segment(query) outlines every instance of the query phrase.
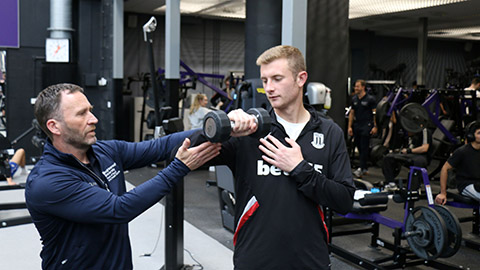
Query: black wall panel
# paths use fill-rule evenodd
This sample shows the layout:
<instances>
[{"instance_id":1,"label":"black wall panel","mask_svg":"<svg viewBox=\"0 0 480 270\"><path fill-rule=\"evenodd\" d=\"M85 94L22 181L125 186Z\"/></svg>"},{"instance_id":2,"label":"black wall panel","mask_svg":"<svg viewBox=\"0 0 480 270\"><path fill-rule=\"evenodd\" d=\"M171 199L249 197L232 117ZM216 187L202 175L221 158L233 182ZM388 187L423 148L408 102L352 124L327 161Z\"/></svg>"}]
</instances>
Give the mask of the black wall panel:
<instances>
[{"instance_id":1,"label":"black wall panel","mask_svg":"<svg viewBox=\"0 0 480 270\"><path fill-rule=\"evenodd\" d=\"M20 49L7 49L7 63L6 67L7 71L6 111L7 119L7 136L11 141L15 139L24 132L30 128L33 118L33 106L30 99L35 97L42 90L42 70L44 55L45 38L47 35L47 30L49 23L49 0L23 0L18 2L20 3ZM18 142L14 147L16 149L20 147L26 149L27 157L40 155L40 150L34 147L31 143L32 132Z\"/></svg>"}]
</instances>

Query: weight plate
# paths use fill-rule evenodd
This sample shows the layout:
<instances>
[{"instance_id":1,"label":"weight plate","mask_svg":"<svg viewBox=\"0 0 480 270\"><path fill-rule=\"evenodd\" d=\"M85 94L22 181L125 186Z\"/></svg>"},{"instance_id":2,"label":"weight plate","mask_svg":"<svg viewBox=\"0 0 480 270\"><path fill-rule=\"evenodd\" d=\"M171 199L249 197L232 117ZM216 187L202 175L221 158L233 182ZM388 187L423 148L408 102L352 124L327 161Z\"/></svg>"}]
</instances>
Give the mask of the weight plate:
<instances>
[{"instance_id":1,"label":"weight plate","mask_svg":"<svg viewBox=\"0 0 480 270\"><path fill-rule=\"evenodd\" d=\"M257 128L256 132L250 135L250 136L254 138L259 139L264 137L270 133L271 125L271 118L267 110L266 110L262 108L250 108L246 113L254 115L257 119Z\"/></svg>"},{"instance_id":2,"label":"weight plate","mask_svg":"<svg viewBox=\"0 0 480 270\"><path fill-rule=\"evenodd\" d=\"M424 107L417 103L407 103L400 111L399 116L400 122L403 128L408 132L416 133L421 132L423 128L427 126L429 119L429 115Z\"/></svg>"},{"instance_id":3,"label":"weight plate","mask_svg":"<svg viewBox=\"0 0 480 270\"><path fill-rule=\"evenodd\" d=\"M450 257L456 254L460 247L462 239L462 230L458 218L448 210L448 208L442 205L435 205L435 210L438 212L445 222L447 229L448 239L447 244L444 250L439 257L446 258Z\"/></svg>"},{"instance_id":4,"label":"weight plate","mask_svg":"<svg viewBox=\"0 0 480 270\"><path fill-rule=\"evenodd\" d=\"M211 111L205 115L203 122L203 131L208 140L212 142L222 142L228 140L230 136L231 130L231 124L229 119L226 113L222 111Z\"/></svg>"},{"instance_id":5,"label":"weight plate","mask_svg":"<svg viewBox=\"0 0 480 270\"><path fill-rule=\"evenodd\" d=\"M417 256L426 260L433 260L440 256L446 247L448 238L447 228L445 222L438 212L435 209L423 206L421 206L413 209L408 215L405 226L405 235L408 243L411 249Z\"/></svg>"}]
</instances>

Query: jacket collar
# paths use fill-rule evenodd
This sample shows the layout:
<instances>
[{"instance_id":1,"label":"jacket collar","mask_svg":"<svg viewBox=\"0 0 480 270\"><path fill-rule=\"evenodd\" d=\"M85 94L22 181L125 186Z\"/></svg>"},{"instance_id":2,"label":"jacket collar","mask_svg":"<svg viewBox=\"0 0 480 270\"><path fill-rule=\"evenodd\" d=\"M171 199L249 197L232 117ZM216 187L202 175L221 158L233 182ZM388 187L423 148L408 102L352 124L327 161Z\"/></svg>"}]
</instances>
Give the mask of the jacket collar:
<instances>
[{"instance_id":1,"label":"jacket collar","mask_svg":"<svg viewBox=\"0 0 480 270\"><path fill-rule=\"evenodd\" d=\"M71 163L76 164L78 163L78 159L77 159L71 154L62 152L53 146L53 144L49 138L48 138L44 146L43 156L47 158L51 158L55 159L60 160L63 162L73 162ZM87 151L87 154L91 161L91 157L95 155L94 154L93 147L89 147L91 148Z\"/></svg>"},{"instance_id":2,"label":"jacket collar","mask_svg":"<svg viewBox=\"0 0 480 270\"><path fill-rule=\"evenodd\" d=\"M299 137L306 132L320 128L321 125L323 121L321 116L318 111L315 110L315 108L308 104L304 104L305 109L309 112L311 116L310 119L299 136ZM286 134L284 127L277 121L276 115L273 108L269 108L269 113L272 119L272 125L277 126L275 127L279 128Z\"/></svg>"},{"instance_id":3,"label":"jacket collar","mask_svg":"<svg viewBox=\"0 0 480 270\"><path fill-rule=\"evenodd\" d=\"M317 127L321 125L322 124L322 120L320 115L315 109L315 108L308 104L304 104L305 109L310 113L311 117L307 125L312 125L315 127ZM282 126L278 123L276 115L273 108L271 107L270 106L269 113L272 119L272 123Z\"/></svg>"}]
</instances>

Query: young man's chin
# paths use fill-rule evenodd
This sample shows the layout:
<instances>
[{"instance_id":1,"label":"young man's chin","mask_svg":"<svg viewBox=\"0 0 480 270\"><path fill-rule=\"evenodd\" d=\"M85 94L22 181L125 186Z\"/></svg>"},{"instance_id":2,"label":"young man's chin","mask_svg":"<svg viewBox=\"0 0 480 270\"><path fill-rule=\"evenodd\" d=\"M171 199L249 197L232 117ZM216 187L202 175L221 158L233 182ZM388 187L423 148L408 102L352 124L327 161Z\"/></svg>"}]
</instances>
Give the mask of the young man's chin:
<instances>
[{"instance_id":1,"label":"young man's chin","mask_svg":"<svg viewBox=\"0 0 480 270\"><path fill-rule=\"evenodd\" d=\"M280 106L282 105L281 102L279 98L271 98L273 99L269 99L270 105L274 108L282 107Z\"/></svg>"}]
</instances>

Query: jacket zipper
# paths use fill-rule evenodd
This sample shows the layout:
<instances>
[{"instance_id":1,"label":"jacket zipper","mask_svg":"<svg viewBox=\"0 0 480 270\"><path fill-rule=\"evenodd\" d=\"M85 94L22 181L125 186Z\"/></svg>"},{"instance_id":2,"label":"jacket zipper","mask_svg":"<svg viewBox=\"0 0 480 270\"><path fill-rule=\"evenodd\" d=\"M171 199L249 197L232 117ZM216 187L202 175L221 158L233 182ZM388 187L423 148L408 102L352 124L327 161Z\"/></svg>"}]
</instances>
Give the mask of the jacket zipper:
<instances>
[{"instance_id":1,"label":"jacket zipper","mask_svg":"<svg viewBox=\"0 0 480 270\"><path fill-rule=\"evenodd\" d=\"M102 180L96 173L91 170L84 164L77 159L75 158L78 163L84 168L99 181L96 181L96 182L101 184L107 191L111 192L109 188L108 183Z\"/></svg>"}]
</instances>

